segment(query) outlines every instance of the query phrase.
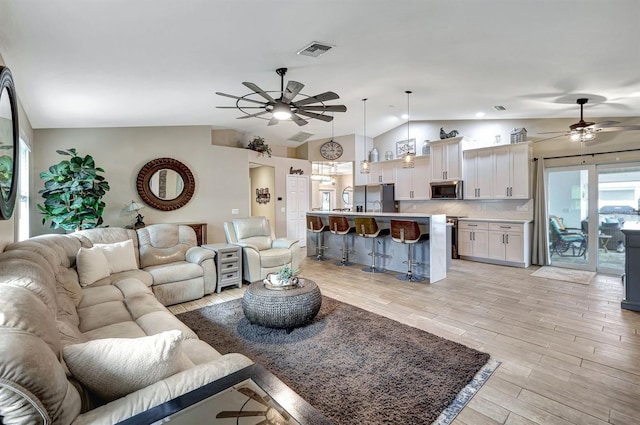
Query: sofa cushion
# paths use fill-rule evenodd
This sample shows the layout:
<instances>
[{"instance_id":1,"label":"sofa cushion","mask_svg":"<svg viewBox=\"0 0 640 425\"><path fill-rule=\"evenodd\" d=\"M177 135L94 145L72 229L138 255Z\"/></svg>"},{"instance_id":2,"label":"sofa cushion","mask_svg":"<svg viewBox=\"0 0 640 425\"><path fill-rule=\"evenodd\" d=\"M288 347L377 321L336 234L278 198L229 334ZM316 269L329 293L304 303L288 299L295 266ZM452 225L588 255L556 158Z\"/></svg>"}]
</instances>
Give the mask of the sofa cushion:
<instances>
[{"instance_id":1,"label":"sofa cushion","mask_svg":"<svg viewBox=\"0 0 640 425\"><path fill-rule=\"evenodd\" d=\"M197 264L189 263L184 261L174 263L147 267L144 270L150 273L153 277L153 285L159 285L176 282L201 277L203 276L203 268Z\"/></svg>"},{"instance_id":2,"label":"sofa cushion","mask_svg":"<svg viewBox=\"0 0 640 425\"><path fill-rule=\"evenodd\" d=\"M172 330L152 336L134 339L118 338L112 338L90 341L85 343L66 346L63 351L65 360L74 377L104 400L114 400L159 381L183 370L193 367L193 363L184 355L181 348L182 336L181 331Z\"/></svg>"},{"instance_id":3,"label":"sofa cushion","mask_svg":"<svg viewBox=\"0 0 640 425\"><path fill-rule=\"evenodd\" d=\"M129 239L125 241L109 244L94 244L94 248L98 248L102 250L106 258L109 268L110 274L131 270L136 270L138 267L135 256L133 241Z\"/></svg>"},{"instance_id":4,"label":"sofa cushion","mask_svg":"<svg viewBox=\"0 0 640 425\"><path fill-rule=\"evenodd\" d=\"M84 287L92 284L99 280L109 276L110 272L109 264L105 255L102 249L98 247L86 248L80 247L76 256L76 266L80 285Z\"/></svg>"},{"instance_id":5,"label":"sofa cushion","mask_svg":"<svg viewBox=\"0 0 640 425\"><path fill-rule=\"evenodd\" d=\"M291 252L289 249L279 248L275 248L269 250L261 251L260 255L261 267L264 268L280 267L284 264L290 263L292 258Z\"/></svg>"},{"instance_id":6,"label":"sofa cushion","mask_svg":"<svg viewBox=\"0 0 640 425\"><path fill-rule=\"evenodd\" d=\"M78 305L78 308L83 308L112 301L122 301L123 295L121 291L115 286L98 286L94 287L88 287L84 289L82 302Z\"/></svg>"},{"instance_id":7,"label":"sofa cushion","mask_svg":"<svg viewBox=\"0 0 640 425\"><path fill-rule=\"evenodd\" d=\"M117 323L124 322L132 320L130 314L125 306L123 301L111 301L77 309L80 320L79 329L83 332L85 332L112 324Z\"/></svg>"},{"instance_id":8,"label":"sofa cushion","mask_svg":"<svg viewBox=\"0 0 640 425\"><path fill-rule=\"evenodd\" d=\"M183 225L167 224L156 224L137 230L140 248L140 258L141 268L145 268L156 265L172 263L185 260L187 250L197 245L197 241L195 231L191 227Z\"/></svg>"},{"instance_id":9,"label":"sofa cushion","mask_svg":"<svg viewBox=\"0 0 640 425\"><path fill-rule=\"evenodd\" d=\"M0 422L6 424L70 424L80 412L81 404L78 392L68 381L62 364L41 338L29 332L14 328L0 328L0 357L2 361L0 365Z\"/></svg>"},{"instance_id":10,"label":"sofa cushion","mask_svg":"<svg viewBox=\"0 0 640 425\"><path fill-rule=\"evenodd\" d=\"M108 338L138 338L148 336L140 326L135 321L129 321L125 322L121 322L108 325L85 332L82 335L88 340L92 340Z\"/></svg>"},{"instance_id":11,"label":"sofa cushion","mask_svg":"<svg viewBox=\"0 0 640 425\"><path fill-rule=\"evenodd\" d=\"M153 278L150 273L139 269L134 270L130 270L117 273L114 273L107 277L96 282L95 282L93 286L110 285L116 285L119 281L127 279L135 278L143 283L147 286L151 286L153 283Z\"/></svg>"}]
</instances>

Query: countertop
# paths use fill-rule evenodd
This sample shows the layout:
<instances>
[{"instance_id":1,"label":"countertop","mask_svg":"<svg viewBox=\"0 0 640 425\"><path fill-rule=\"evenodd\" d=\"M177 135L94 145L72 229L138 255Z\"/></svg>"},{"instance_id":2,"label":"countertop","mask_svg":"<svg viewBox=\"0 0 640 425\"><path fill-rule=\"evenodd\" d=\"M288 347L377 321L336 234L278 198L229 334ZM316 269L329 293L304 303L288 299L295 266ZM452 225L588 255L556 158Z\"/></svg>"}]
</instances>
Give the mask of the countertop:
<instances>
[{"instance_id":1,"label":"countertop","mask_svg":"<svg viewBox=\"0 0 640 425\"><path fill-rule=\"evenodd\" d=\"M493 222L506 223L519 224L527 224L532 222L534 220L526 219L502 219L484 218L480 218L467 217L463 218L459 218L458 221L470 221Z\"/></svg>"},{"instance_id":2,"label":"countertop","mask_svg":"<svg viewBox=\"0 0 640 425\"><path fill-rule=\"evenodd\" d=\"M415 213L402 213L380 212L352 212L330 211L309 211L305 214L318 215L329 215L352 216L392 217L408 217L425 218L429 218L435 214ZM444 213L441 215L445 215Z\"/></svg>"}]
</instances>

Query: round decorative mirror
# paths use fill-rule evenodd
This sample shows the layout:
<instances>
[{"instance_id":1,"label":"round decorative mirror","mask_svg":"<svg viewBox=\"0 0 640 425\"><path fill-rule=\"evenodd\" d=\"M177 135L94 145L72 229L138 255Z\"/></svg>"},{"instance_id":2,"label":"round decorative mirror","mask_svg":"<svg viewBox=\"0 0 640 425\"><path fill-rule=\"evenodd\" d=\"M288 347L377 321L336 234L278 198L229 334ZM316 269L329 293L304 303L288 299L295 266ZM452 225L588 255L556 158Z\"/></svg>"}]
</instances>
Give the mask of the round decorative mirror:
<instances>
[{"instance_id":1,"label":"round decorative mirror","mask_svg":"<svg viewBox=\"0 0 640 425\"><path fill-rule=\"evenodd\" d=\"M346 186L348 187L345 187L342 193L343 203L344 201L345 206L346 206L350 207L352 203L352 198L353 188L350 186Z\"/></svg>"},{"instance_id":2,"label":"round decorative mirror","mask_svg":"<svg viewBox=\"0 0 640 425\"><path fill-rule=\"evenodd\" d=\"M10 219L14 208L17 186L17 175L19 154L17 154L19 146L19 128L18 123L17 100L15 89L11 73L8 68L0 66L0 219Z\"/></svg>"},{"instance_id":3,"label":"round decorative mirror","mask_svg":"<svg viewBox=\"0 0 640 425\"><path fill-rule=\"evenodd\" d=\"M143 201L149 206L162 211L170 211L178 209L187 204L193 195L195 188L195 179L188 167L179 161L171 158L159 158L151 161L144 165L138 174L136 184L138 193Z\"/></svg>"}]
</instances>

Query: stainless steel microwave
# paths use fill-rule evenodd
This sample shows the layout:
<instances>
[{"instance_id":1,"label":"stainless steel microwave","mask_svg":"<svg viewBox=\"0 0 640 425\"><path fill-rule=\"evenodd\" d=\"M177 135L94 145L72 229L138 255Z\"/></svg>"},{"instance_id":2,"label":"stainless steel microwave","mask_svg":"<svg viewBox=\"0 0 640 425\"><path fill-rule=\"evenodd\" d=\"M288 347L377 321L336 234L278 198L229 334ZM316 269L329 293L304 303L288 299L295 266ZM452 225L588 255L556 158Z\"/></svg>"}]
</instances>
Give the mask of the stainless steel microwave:
<instances>
[{"instance_id":1,"label":"stainless steel microwave","mask_svg":"<svg viewBox=\"0 0 640 425\"><path fill-rule=\"evenodd\" d=\"M431 190L431 199L463 199L463 180L458 180L454 181L430 182Z\"/></svg>"}]
</instances>

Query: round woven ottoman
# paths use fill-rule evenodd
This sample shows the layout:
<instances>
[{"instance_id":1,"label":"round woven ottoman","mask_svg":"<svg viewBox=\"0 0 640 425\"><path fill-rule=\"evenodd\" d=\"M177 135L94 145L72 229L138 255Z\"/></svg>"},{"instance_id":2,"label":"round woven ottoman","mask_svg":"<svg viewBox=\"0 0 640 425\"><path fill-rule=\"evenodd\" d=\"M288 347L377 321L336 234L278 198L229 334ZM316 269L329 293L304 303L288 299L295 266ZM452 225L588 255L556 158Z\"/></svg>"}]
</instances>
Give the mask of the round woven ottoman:
<instances>
[{"instance_id":1,"label":"round woven ottoman","mask_svg":"<svg viewBox=\"0 0 640 425\"><path fill-rule=\"evenodd\" d=\"M250 323L272 328L281 328L290 330L293 328L305 325L312 321L320 309L322 301L321 293L316 283L308 279L303 279L304 286L292 289L282 290L267 289L263 282L255 282L248 286L243 297L242 304L244 313Z\"/></svg>"}]
</instances>

